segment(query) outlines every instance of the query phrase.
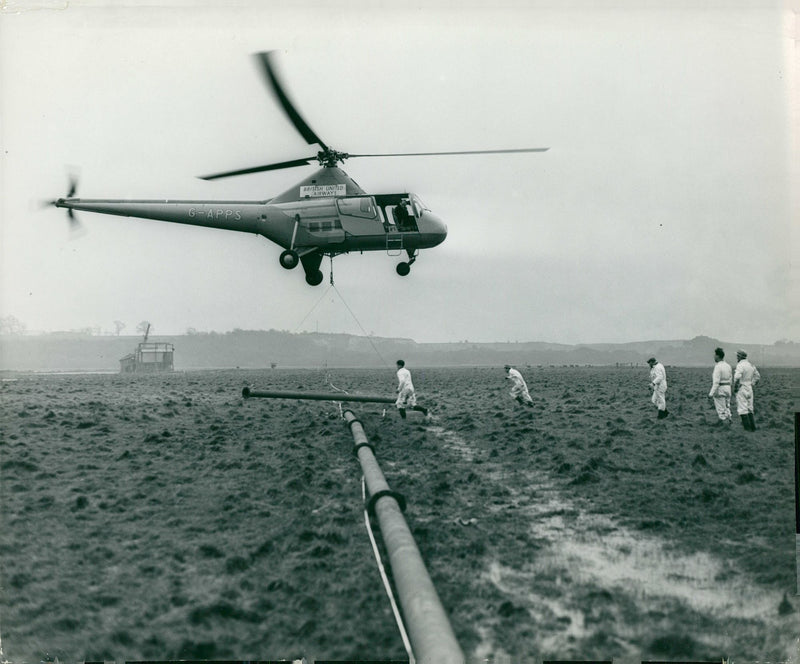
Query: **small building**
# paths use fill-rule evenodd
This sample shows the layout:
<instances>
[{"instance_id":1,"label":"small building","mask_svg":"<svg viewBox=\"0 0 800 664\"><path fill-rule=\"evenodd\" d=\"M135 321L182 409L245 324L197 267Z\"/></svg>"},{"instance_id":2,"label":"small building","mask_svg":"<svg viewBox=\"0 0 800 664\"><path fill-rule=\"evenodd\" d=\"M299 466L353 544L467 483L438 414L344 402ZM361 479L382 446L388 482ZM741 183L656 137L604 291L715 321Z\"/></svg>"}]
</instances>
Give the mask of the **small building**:
<instances>
[{"instance_id":1,"label":"small building","mask_svg":"<svg viewBox=\"0 0 800 664\"><path fill-rule=\"evenodd\" d=\"M153 373L172 372L174 368L173 361L174 345L170 343L154 342L140 342L137 347L136 351L120 359L120 372L124 374L129 373Z\"/></svg>"}]
</instances>

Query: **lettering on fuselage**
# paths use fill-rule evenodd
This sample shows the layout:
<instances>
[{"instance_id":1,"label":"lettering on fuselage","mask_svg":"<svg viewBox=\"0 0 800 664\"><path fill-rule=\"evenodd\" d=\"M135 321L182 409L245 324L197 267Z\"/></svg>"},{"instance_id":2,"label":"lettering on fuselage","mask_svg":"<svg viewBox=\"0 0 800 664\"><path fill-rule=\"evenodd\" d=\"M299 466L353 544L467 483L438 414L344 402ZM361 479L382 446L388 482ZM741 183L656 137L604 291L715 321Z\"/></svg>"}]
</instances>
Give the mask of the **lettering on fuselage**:
<instances>
[{"instance_id":1,"label":"lettering on fuselage","mask_svg":"<svg viewBox=\"0 0 800 664\"><path fill-rule=\"evenodd\" d=\"M311 197L323 197L346 196L346 184L334 184L332 185L309 185L300 187L300 198Z\"/></svg>"},{"instance_id":2,"label":"lettering on fuselage","mask_svg":"<svg viewBox=\"0 0 800 664\"><path fill-rule=\"evenodd\" d=\"M236 220L241 220L242 216L241 211L228 208L210 208L206 210L194 208L190 208L188 213L190 217L206 218L208 220L216 220L223 219L227 220L231 219Z\"/></svg>"}]
</instances>

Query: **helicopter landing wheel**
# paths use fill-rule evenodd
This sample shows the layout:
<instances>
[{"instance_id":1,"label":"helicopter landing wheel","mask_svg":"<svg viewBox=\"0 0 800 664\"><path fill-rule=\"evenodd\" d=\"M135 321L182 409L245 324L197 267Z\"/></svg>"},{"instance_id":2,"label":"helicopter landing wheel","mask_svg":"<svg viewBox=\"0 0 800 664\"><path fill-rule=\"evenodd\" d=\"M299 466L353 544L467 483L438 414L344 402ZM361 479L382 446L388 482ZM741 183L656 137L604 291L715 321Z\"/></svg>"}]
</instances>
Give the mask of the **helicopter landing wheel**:
<instances>
[{"instance_id":1,"label":"helicopter landing wheel","mask_svg":"<svg viewBox=\"0 0 800 664\"><path fill-rule=\"evenodd\" d=\"M306 274L306 282L312 286L316 286L320 284L323 280L323 274L321 270L317 270L317 271Z\"/></svg>"},{"instance_id":2,"label":"helicopter landing wheel","mask_svg":"<svg viewBox=\"0 0 800 664\"><path fill-rule=\"evenodd\" d=\"M405 262L400 262L396 267L396 271L398 275L403 276L407 276L410 272L410 264Z\"/></svg>"},{"instance_id":3,"label":"helicopter landing wheel","mask_svg":"<svg viewBox=\"0 0 800 664\"><path fill-rule=\"evenodd\" d=\"M288 270L294 269L299 263L299 257L296 251L290 250L284 250L280 255L279 259L280 265L284 268Z\"/></svg>"}]
</instances>

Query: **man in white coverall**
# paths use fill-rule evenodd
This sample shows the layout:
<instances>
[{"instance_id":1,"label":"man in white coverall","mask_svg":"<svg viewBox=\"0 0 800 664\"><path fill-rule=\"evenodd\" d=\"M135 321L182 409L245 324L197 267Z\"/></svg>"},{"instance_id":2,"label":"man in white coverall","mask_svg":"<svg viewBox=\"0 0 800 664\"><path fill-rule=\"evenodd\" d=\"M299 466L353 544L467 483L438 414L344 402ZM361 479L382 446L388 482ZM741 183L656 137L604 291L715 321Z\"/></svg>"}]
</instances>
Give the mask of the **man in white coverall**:
<instances>
[{"instance_id":1,"label":"man in white coverall","mask_svg":"<svg viewBox=\"0 0 800 664\"><path fill-rule=\"evenodd\" d=\"M731 416L730 406L732 383L732 370L730 365L724 361L724 349L717 347L714 352L715 364L712 374L712 386L708 396L713 399L714 405L719 418L718 423L731 424Z\"/></svg>"},{"instance_id":2,"label":"man in white coverall","mask_svg":"<svg viewBox=\"0 0 800 664\"><path fill-rule=\"evenodd\" d=\"M534 406L525 381L520 372L509 365L505 365L504 369L506 373L505 379L512 381L512 388L510 394L515 400L522 404L532 407Z\"/></svg>"},{"instance_id":3,"label":"man in white coverall","mask_svg":"<svg viewBox=\"0 0 800 664\"><path fill-rule=\"evenodd\" d=\"M406 410L410 409L421 412L427 416L428 412L426 408L416 405L416 396L409 369L405 368L403 359L396 362L397 368L397 375L398 381L396 406L400 414L401 418L406 419Z\"/></svg>"},{"instance_id":4,"label":"man in white coverall","mask_svg":"<svg viewBox=\"0 0 800 664\"><path fill-rule=\"evenodd\" d=\"M665 395L667 388L667 380L665 367L652 356L647 362L650 367L650 377L651 387L653 391L651 399L652 403L657 407L658 411L657 419L662 419L667 417L669 413L666 407Z\"/></svg>"},{"instance_id":5,"label":"man in white coverall","mask_svg":"<svg viewBox=\"0 0 800 664\"><path fill-rule=\"evenodd\" d=\"M737 357L738 362L734 372L734 387L736 391L736 399L737 411L740 416L744 430L755 431L753 386L760 380L760 375L756 367L747 360L747 353L743 350L737 350Z\"/></svg>"}]
</instances>

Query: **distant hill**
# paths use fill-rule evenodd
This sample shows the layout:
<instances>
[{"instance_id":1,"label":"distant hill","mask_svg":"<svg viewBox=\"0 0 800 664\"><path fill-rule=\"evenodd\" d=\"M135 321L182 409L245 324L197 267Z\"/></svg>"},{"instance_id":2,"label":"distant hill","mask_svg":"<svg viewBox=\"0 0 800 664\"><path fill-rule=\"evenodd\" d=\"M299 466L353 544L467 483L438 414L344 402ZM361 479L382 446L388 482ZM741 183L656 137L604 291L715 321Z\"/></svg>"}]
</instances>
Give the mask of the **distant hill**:
<instances>
[{"instance_id":1,"label":"distant hill","mask_svg":"<svg viewBox=\"0 0 800 664\"><path fill-rule=\"evenodd\" d=\"M234 330L226 333L203 333L175 336L152 336L150 340L175 344L175 370L226 368L303 367L370 367L393 366L396 359L402 358L413 366L471 366L512 364L519 365L643 365L648 357L654 356L667 365L680 366L710 366L713 361L713 349L718 345L726 349L728 361L735 363L735 349L744 346L757 366L800 367L800 344L793 342L777 342L771 345L746 345L700 336L690 340L657 340L625 343L569 345L543 342L501 343L418 343L410 339L356 336L347 334L303 333L295 334L277 330L261 331ZM85 334L56 333L38 335L0 336L0 371L119 371L119 359L134 351L141 338L132 336L96 336Z\"/></svg>"}]
</instances>

